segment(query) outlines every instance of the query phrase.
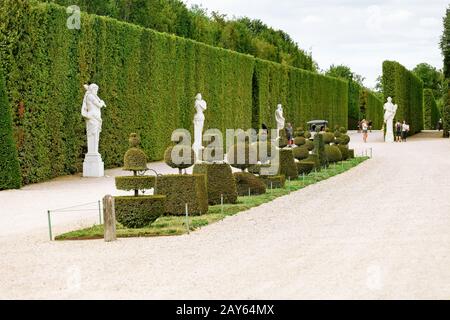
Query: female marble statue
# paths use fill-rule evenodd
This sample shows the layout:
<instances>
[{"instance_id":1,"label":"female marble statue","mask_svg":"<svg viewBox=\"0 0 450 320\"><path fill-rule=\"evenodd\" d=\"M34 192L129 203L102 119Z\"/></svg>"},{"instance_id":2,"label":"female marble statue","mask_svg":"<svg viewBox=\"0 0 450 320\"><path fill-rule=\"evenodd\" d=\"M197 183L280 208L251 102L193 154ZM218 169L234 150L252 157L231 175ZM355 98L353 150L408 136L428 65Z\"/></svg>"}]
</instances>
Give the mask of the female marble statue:
<instances>
[{"instance_id":1,"label":"female marble statue","mask_svg":"<svg viewBox=\"0 0 450 320\"><path fill-rule=\"evenodd\" d=\"M199 93L196 97L195 105L196 113L194 119L194 140L193 149L195 153L198 160L201 160L200 157L201 150L203 149L202 145L202 141L203 129L205 119L204 112L207 108L207 102L202 99L202 95Z\"/></svg>"},{"instance_id":2,"label":"female marble statue","mask_svg":"<svg viewBox=\"0 0 450 320\"><path fill-rule=\"evenodd\" d=\"M98 155L100 134L102 127L101 108L106 106L104 101L100 99L97 95L99 88L95 83L90 85L85 85L84 87L86 91L83 101L81 113L86 122L86 128L88 144L88 154L93 154Z\"/></svg>"},{"instance_id":3,"label":"female marble statue","mask_svg":"<svg viewBox=\"0 0 450 320\"><path fill-rule=\"evenodd\" d=\"M275 113L275 118L277 125L277 140L279 137L279 131L285 128L285 119L283 113L282 105L280 104L278 104L277 109Z\"/></svg>"},{"instance_id":4,"label":"female marble statue","mask_svg":"<svg viewBox=\"0 0 450 320\"><path fill-rule=\"evenodd\" d=\"M393 125L394 118L398 109L398 106L393 104L392 102L392 98L388 96L387 102L384 106L385 113L384 116L384 120L386 127L386 131L385 142L389 143L394 142L394 138Z\"/></svg>"}]
</instances>

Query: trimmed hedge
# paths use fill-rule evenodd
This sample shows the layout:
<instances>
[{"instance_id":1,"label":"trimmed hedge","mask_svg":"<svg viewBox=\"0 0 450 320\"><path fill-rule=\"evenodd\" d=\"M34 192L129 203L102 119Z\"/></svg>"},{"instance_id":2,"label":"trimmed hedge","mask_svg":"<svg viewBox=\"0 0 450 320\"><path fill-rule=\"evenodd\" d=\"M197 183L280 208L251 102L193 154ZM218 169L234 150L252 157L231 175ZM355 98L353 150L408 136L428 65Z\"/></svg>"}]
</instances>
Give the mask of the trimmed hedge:
<instances>
[{"instance_id":1,"label":"trimmed hedge","mask_svg":"<svg viewBox=\"0 0 450 320\"><path fill-rule=\"evenodd\" d=\"M384 102L377 97L373 92L368 89L364 88L361 93L360 102L361 106L360 107L362 113L360 117L361 119L365 118L367 120L372 121L372 130L379 130L383 127L384 121L384 109L383 111Z\"/></svg>"},{"instance_id":2,"label":"trimmed hedge","mask_svg":"<svg viewBox=\"0 0 450 320\"><path fill-rule=\"evenodd\" d=\"M342 154L338 146L334 145L325 145L325 152L327 160L329 163L333 163L337 162L342 161Z\"/></svg>"},{"instance_id":3,"label":"trimmed hedge","mask_svg":"<svg viewBox=\"0 0 450 320\"><path fill-rule=\"evenodd\" d=\"M327 165L327 159L325 151L325 144L323 134L319 134L321 133L315 135L314 140L314 148L313 152L314 156L310 155L308 159L307 160L315 162L315 168L318 169Z\"/></svg>"},{"instance_id":4,"label":"trimmed hedge","mask_svg":"<svg viewBox=\"0 0 450 320\"><path fill-rule=\"evenodd\" d=\"M331 127L337 124L347 127L348 117L348 85L346 81L270 62L256 59L254 80L257 85L254 95L254 115L253 128L260 128L263 123L270 128L276 128L276 124L274 116L277 104L282 103L285 117L295 127L305 126L308 121L316 119L321 119L328 120Z\"/></svg>"},{"instance_id":5,"label":"trimmed hedge","mask_svg":"<svg viewBox=\"0 0 450 320\"><path fill-rule=\"evenodd\" d=\"M252 195L258 195L266 193L266 184L260 179L256 176L250 173L246 172L241 172L237 173L234 173L235 181L236 181L237 191L239 196L249 196L249 188Z\"/></svg>"},{"instance_id":6,"label":"trimmed hedge","mask_svg":"<svg viewBox=\"0 0 450 320\"><path fill-rule=\"evenodd\" d=\"M193 174L202 174L206 175L207 183L208 201L210 205L217 205L221 203L221 197L223 194L223 199L224 203L231 204L235 204L237 201L237 193L236 184L230 164L217 164L203 163L201 164L196 164L193 169Z\"/></svg>"},{"instance_id":7,"label":"trimmed hedge","mask_svg":"<svg viewBox=\"0 0 450 320\"><path fill-rule=\"evenodd\" d=\"M284 188L285 186L286 179L284 175L277 175L273 176L259 176L259 177L265 184L268 189L273 188Z\"/></svg>"},{"instance_id":8,"label":"trimmed hedge","mask_svg":"<svg viewBox=\"0 0 450 320\"><path fill-rule=\"evenodd\" d=\"M137 197L129 196L114 197L115 212L117 221L127 228L142 228L150 225L164 214L166 196L141 196Z\"/></svg>"},{"instance_id":9,"label":"trimmed hedge","mask_svg":"<svg viewBox=\"0 0 450 320\"><path fill-rule=\"evenodd\" d=\"M307 174L309 174L315 167L315 162L311 161L303 160L297 163L298 175Z\"/></svg>"},{"instance_id":10,"label":"trimmed hedge","mask_svg":"<svg viewBox=\"0 0 450 320\"><path fill-rule=\"evenodd\" d=\"M423 123L423 81L399 63L394 61L385 61L383 64L383 90L386 101L388 97L392 97L393 103L398 105L398 110L395 118L401 121L406 120L410 125L410 133L413 134L420 132L424 128Z\"/></svg>"},{"instance_id":11,"label":"trimmed hedge","mask_svg":"<svg viewBox=\"0 0 450 320\"><path fill-rule=\"evenodd\" d=\"M16 146L13 137L11 112L7 97L3 73L0 68L0 190L11 189L16 189L21 187L21 175Z\"/></svg>"},{"instance_id":12,"label":"trimmed hedge","mask_svg":"<svg viewBox=\"0 0 450 320\"><path fill-rule=\"evenodd\" d=\"M158 177L157 188L157 194L166 196L165 209L165 213L169 215L181 216L185 215L185 204L188 203L189 216L206 214L208 211L208 197L206 180L206 176L203 174L195 174L193 175L166 175Z\"/></svg>"},{"instance_id":13,"label":"trimmed hedge","mask_svg":"<svg viewBox=\"0 0 450 320\"><path fill-rule=\"evenodd\" d=\"M275 128L274 113L277 103L283 103L287 119L299 127L314 118L323 118L330 121L330 125L337 124L347 127L348 101L348 87L345 81L290 67L155 31L105 17L82 14L80 31L65 28L68 16L65 7L24 0L2 0L0 4L0 43L1 65L5 71L7 88L13 120L13 130L16 141L23 183L27 184L47 180L58 176L80 172L86 147L85 124L79 112L84 94L83 84L93 82L100 86L99 94L108 105L103 112L103 129L101 134L100 149L106 168L123 166L122 156L128 148L126 142L128 132L139 132L142 140L141 146L150 161L161 160L168 145L174 128L185 128L193 132L194 97L200 91L207 102L205 129L216 128L224 132L228 128L260 128L262 123Z\"/></svg>"},{"instance_id":14,"label":"trimmed hedge","mask_svg":"<svg viewBox=\"0 0 450 320\"><path fill-rule=\"evenodd\" d=\"M151 189L155 187L155 182L156 178L153 176L119 176L115 178L115 183L118 190L128 191L139 190L147 190Z\"/></svg>"},{"instance_id":15,"label":"trimmed hedge","mask_svg":"<svg viewBox=\"0 0 450 320\"><path fill-rule=\"evenodd\" d=\"M280 151L279 158L279 175L283 175L287 178L289 178L294 179L298 177L297 167L295 161L294 155L292 149L282 149L278 151Z\"/></svg>"},{"instance_id":16,"label":"trimmed hedge","mask_svg":"<svg viewBox=\"0 0 450 320\"><path fill-rule=\"evenodd\" d=\"M424 89L424 104L423 102L424 108L424 129L429 130L435 130L437 127L438 122L440 118L440 113L438 109L436 101L434 97L433 90L431 89Z\"/></svg>"},{"instance_id":17,"label":"trimmed hedge","mask_svg":"<svg viewBox=\"0 0 450 320\"><path fill-rule=\"evenodd\" d=\"M360 119L360 97L362 93L363 89L357 82L350 80L352 81L348 81L348 89L349 93L348 102L348 127L355 130Z\"/></svg>"}]
</instances>

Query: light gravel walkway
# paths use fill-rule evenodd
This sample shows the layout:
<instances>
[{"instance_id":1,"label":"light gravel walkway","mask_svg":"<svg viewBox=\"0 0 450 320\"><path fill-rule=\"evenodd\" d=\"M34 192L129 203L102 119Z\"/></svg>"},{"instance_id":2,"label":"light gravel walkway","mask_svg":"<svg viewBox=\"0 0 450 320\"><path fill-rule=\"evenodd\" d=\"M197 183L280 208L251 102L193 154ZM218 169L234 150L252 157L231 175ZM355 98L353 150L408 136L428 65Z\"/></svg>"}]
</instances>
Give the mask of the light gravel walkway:
<instances>
[{"instance_id":1,"label":"light gravel walkway","mask_svg":"<svg viewBox=\"0 0 450 320\"><path fill-rule=\"evenodd\" d=\"M163 238L129 239L107 244L101 241L65 242L48 242L45 209L93 201L108 193L115 193L112 178L88 180L68 176L51 182L27 187L20 191L0 192L0 298L58 298L62 299L89 298L220 299L291 299L328 298L333 299L450 298L450 141L437 138L436 133L421 133L407 143L387 145L381 142L381 133L373 133L368 144L363 146L360 135L352 134L353 146L360 152L365 148L373 148L373 159L346 173L202 229L187 236ZM76 214L70 217L62 216L55 220L58 232L95 221L96 215L84 218ZM120 174L120 170L113 170L110 175ZM154 165L165 172L161 164Z\"/></svg>"}]
</instances>

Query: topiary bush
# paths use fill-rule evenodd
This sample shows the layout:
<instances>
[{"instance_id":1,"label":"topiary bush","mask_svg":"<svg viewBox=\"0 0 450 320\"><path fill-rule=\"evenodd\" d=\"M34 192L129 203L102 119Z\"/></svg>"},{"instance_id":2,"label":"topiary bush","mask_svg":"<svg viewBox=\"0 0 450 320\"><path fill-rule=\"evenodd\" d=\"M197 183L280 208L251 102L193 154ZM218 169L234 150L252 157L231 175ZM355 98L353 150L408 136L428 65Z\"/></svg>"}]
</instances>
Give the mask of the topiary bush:
<instances>
[{"instance_id":1,"label":"topiary bush","mask_svg":"<svg viewBox=\"0 0 450 320\"><path fill-rule=\"evenodd\" d=\"M278 146L279 148L283 148L287 147L288 143L287 135L285 130L284 129L280 129L282 130L279 130L279 135Z\"/></svg>"},{"instance_id":2,"label":"topiary bush","mask_svg":"<svg viewBox=\"0 0 450 320\"><path fill-rule=\"evenodd\" d=\"M286 179L284 175L276 175L274 176L259 176L259 177L265 184L267 188L284 188L285 186Z\"/></svg>"},{"instance_id":3,"label":"topiary bush","mask_svg":"<svg viewBox=\"0 0 450 320\"><path fill-rule=\"evenodd\" d=\"M325 152L325 147L324 138L322 134L316 134L314 138L314 148L313 153L316 155L317 159L313 158L316 165L316 167L315 168L320 170L321 167L325 167L327 165L328 161ZM311 157L307 159L311 159Z\"/></svg>"},{"instance_id":4,"label":"topiary bush","mask_svg":"<svg viewBox=\"0 0 450 320\"><path fill-rule=\"evenodd\" d=\"M353 149L349 149L348 152L348 158L350 159L354 159L355 157L355 151Z\"/></svg>"},{"instance_id":5,"label":"topiary bush","mask_svg":"<svg viewBox=\"0 0 450 320\"><path fill-rule=\"evenodd\" d=\"M141 190L147 190L151 189L155 187L155 183L156 177L152 176L121 176L115 178L115 183L118 190L128 191Z\"/></svg>"},{"instance_id":6,"label":"topiary bush","mask_svg":"<svg viewBox=\"0 0 450 320\"><path fill-rule=\"evenodd\" d=\"M313 162L314 164L314 169L316 169L316 171L320 171L321 170L321 166L320 162L319 157L318 155L313 153L314 154L310 154L308 158L305 160L308 162Z\"/></svg>"},{"instance_id":7,"label":"topiary bush","mask_svg":"<svg viewBox=\"0 0 450 320\"><path fill-rule=\"evenodd\" d=\"M223 199L224 203L231 204L235 204L237 201L237 193L236 182L232 172L231 166L228 164L221 164L204 163L200 164L196 164L193 169L193 174L203 174L206 176L207 184L208 201L210 205L216 205L221 203L221 197L223 194Z\"/></svg>"},{"instance_id":8,"label":"topiary bush","mask_svg":"<svg viewBox=\"0 0 450 320\"><path fill-rule=\"evenodd\" d=\"M303 160L297 163L297 165L298 175L307 174L309 174L315 167L315 162L304 160Z\"/></svg>"},{"instance_id":9,"label":"topiary bush","mask_svg":"<svg viewBox=\"0 0 450 320\"><path fill-rule=\"evenodd\" d=\"M303 146L301 147L297 147L292 149L294 157L294 158L298 160L302 160L307 159L309 155L309 151L307 147Z\"/></svg>"},{"instance_id":10,"label":"topiary bush","mask_svg":"<svg viewBox=\"0 0 450 320\"><path fill-rule=\"evenodd\" d=\"M338 147L340 151L342 156L342 160L344 160L344 161L348 159L349 159L349 150L348 145L337 145L337 147Z\"/></svg>"},{"instance_id":11,"label":"topiary bush","mask_svg":"<svg viewBox=\"0 0 450 320\"><path fill-rule=\"evenodd\" d=\"M172 168L177 169L179 170L179 174L182 174L182 170L185 169L189 168L195 164L196 158L194 150L190 147L190 155L189 160L185 161L181 161L181 163L176 163L172 160L174 148L177 146L171 146L166 149L164 156L164 160L167 165ZM178 156L182 159L183 159L183 150L180 149L179 152Z\"/></svg>"},{"instance_id":12,"label":"topiary bush","mask_svg":"<svg viewBox=\"0 0 450 320\"><path fill-rule=\"evenodd\" d=\"M329 163L333 163L337 162L342 161L342 154L338 147L335 145L327 145L329 144L325 145L325 153L327 160Z\"/></svg>"},{"instance_id":13,"label":"topiary bush","mask_svg":"<svg viewBox=\"0 0 450 320\"><path fill-rule=\"evenodd\" d=\"M329 144L333 143L335 139L335 135L333 133L329 132L326 132L322 134L323 136L323 140L325 144Z\"/></svg>"},{"instance_id":14,"label":"topiary bush","mask_svg":"<svg viewBox=\"0 0 450 320\"><path fill-rule=\"evenodd\" d=\"M280 149L279 162L279 175L283 175L287 178L289 178L294 179L298 177L297 168L295 161L294 155L292 149L282 149L281 151Z\"/></svg>"},{"instance_id":15,"label":"topiary bush","mask_svg":"<svg viewBox=\"0 0 450 320\"><path fill-rule=\"evenodd\" d=\"M252 195L258 195L266 193L266 184L260 179L254 175L250 173L244 172L234 173L235 181L236 181L237 191L240 196L249 196L249 188Z\"/></svg>"},{"instance_id":16,"label":"topiary bush","mask_svg":"<svg viewBox=\"0 0 450 320\"><path fill-rule=\"evenodd\" d=\"M306 144L306 139L303 137L295 137L294 140L295 145L300 146L302 146Z\"/></svg>"},{"instance_id":17,"label":"topiary bush","mask_svg":"<svg viewBox=\"0 0 450 320\"><path fill-rule=\"evenodd\" d=\"M310 151L313 151L314 149L314 145L313 141L309 140L306 140L306 142L304 146Z\"/></svg>"},{"instance_id":18,"label":"topiary bush","mask_svg":"<svg viewBox=\"0 0 450 320\"><path fill-rule=\"evenodd\" d=\"M166 196L165 208L164 212L169 215L180 216L185 215L185 204L188 203L189 215L200 215L208 213L208 197L206 175L202 174L194 174L192 175L166 175L158 177L157 184L157 194Z\"/></svg>"},{"instance_id":19,"label":"topiary bush","mask_svg":"<svg viewBox=\"0 0 450 320\"><path fill-rule=\"evenodd\" d=\"M131 196L121 196L119 197L114 197L115 212L117 221L127 228L143 228L149 226L159 218L164 211L166 196L141 196L137 197Z\"/></svg>"},{"instance_id":20,"label":"topiary bush","mask_svg":"<svg viewBox=\"0 0 450 320\"><path fill-rule=\"evenodd\" d=\"M12 127L12 121L10 108L7 97L3 73L0 68L0 190L11 189L17 189L21 187L21 173L16 146L13 136Z\"/></svg>"}]
</instances>

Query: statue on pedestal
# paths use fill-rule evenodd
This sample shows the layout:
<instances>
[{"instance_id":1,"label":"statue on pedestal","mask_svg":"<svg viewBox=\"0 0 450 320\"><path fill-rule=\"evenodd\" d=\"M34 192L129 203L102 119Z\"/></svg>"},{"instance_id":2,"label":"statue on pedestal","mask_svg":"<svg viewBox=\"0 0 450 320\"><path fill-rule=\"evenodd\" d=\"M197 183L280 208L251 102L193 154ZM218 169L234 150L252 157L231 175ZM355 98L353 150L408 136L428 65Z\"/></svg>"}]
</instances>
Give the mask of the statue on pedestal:
<instances>
[{"instance_id":1,"label":"statue on pedestal","mask_svg":"<svg viewBox=\"0 0 450 320\"><path fill-rule=\"evenodd\" d=\"M83 101L81 113L86 123L86 127L88 150L83 165L83 177L100 177L104 176L104 165L99 152L99 146L100 134L102 127L101 108L106 107L105 102L99 98L97 94L99 89L98 85L94 84L86 85L84 87L86 91Z\"/></svg>"},{"instance_id":2,"label":"statue on pedestal","mask_svg":"<svg viewBox=\"0 0 450 320\"><path fill-rule=\"evenodd\" d=\"M196 97L195 105L196 113L194 119L194 143L192 147L194 151L196 156L197 162L201 162L202 158L201 155L203 148L202 144L203 128L205 119L204 112L207 108L207 102L202 99L202 95L199 93Z\"/></svg>"},{"instance_id":3,"label":"statue on pedestal","mask_svg":"<svg viewBox=\"0 0 450 320\"><path fill-rule=\"evenodd\" d=\"M278 104L277 109L275 113L275 117L277 125L277 134L276 139L278 139L280 130L284 129L285 125L285 119L283 113L283 109L281 104Z\"/></svg>"},{"instance_id":4,"label":"statue on pedestal","mask_svg":"<svg viewBox=\"0 0 450 320\"><path fill-rule=\"evenodd\" d=\"M384 122L386 126L386 129L385 142L389 143L393 143L394 142L394 138L393 125L394 118L398 109L398 106L393 104L392 102L392 98L388 96L387 102L384 106L385 113L384 116Z\"/></svg>"}]
</instances>

